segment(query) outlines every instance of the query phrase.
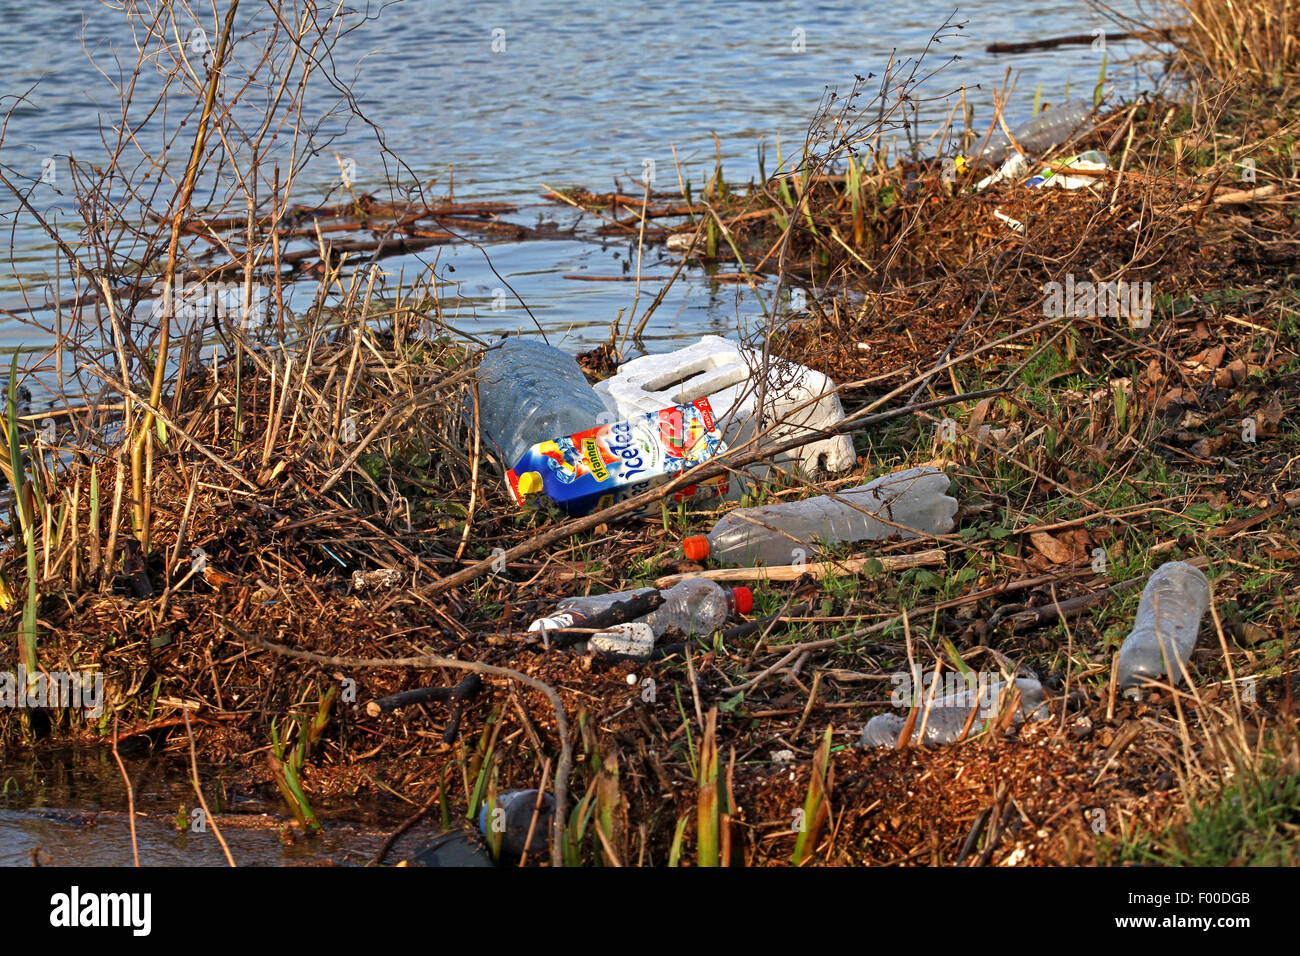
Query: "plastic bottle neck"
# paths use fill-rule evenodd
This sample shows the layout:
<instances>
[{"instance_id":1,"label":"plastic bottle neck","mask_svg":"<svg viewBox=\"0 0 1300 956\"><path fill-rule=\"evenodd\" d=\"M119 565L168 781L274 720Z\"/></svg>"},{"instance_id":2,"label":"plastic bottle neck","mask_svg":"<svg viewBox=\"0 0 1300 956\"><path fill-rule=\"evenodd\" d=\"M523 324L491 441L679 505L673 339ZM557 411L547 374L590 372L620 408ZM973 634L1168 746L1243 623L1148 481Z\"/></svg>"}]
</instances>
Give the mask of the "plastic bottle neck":
<instances>
[{"instance_id":1,"label":"plastic bottle neck","mask_svg":"<svg viewBox=\"0 0 1300 956\"><path fill-rule=\"evenodd\" d=\"M731 612L747 616L753 609L753 598L752 591L745 586L726 589L725 595Z\"/></svg>"}]
</instances>

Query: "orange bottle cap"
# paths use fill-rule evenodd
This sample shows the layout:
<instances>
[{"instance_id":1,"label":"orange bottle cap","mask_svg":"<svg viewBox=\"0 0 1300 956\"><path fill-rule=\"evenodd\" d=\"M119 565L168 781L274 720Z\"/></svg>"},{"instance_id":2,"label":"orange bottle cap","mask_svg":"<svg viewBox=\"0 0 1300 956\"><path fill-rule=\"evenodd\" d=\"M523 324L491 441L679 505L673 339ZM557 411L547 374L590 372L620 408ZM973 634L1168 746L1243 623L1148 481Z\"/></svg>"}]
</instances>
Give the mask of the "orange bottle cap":
<instances>
[{"instance_id":1,"label":"orange bottle cap","mask_svg":"<svg viewBox=\"0 0 1300 956\"><path fill-rule=\"evenodd\" d=\"M704 561L710 553L710 544L708 538L704 535L693 535L683 540L683 551L686 558L692 561Z\"/></svg>"}]
</instances>

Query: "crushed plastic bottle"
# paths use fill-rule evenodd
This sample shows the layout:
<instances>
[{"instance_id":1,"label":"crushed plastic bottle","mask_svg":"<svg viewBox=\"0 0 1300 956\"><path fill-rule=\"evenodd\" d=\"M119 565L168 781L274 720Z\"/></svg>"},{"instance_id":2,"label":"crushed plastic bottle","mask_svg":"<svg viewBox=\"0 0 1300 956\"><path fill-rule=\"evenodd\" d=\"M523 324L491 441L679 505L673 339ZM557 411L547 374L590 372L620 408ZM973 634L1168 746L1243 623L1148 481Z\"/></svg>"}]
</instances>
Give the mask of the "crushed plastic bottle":
<instances>
[{"instance_id":1,"label":"crushed plastic bottle","mask_svg":"<svg viewBox=\"0 0 1300 956\"><path fill-rule=\"evenodd\" d=\"M1047 110L1012 128L1012 134L1021 148L1029 153L1041 154L1067 141L1071 138L1091 128L1093 109L1090 103L1076 99ZM973 145L976 149L972 162L998 163L1016 149L998 124L988 137L987 144L981 136Z\"/></svg>"},{"instance_id":2,"label":"crushed plastic bottle","mask_svg":"<svg viewBox=\"0 0 1300 956\"><path fill-rule=\"evenodd\" d=\"M1201 619L1210 604L1209 582L1200 570L1184 561L1167 562L1153 572L1143 589L1132 630L1120 647L1118 670L1119 687L1132 695L1143 682L1168 674L1174 686L1178 684L1196 643Z\"/></svg>"},{"instance_id":3,"label":"crushed plastic bottle","mask_svg":"<svg viewBox=\"0 0 1300 956\"><path fill-rule=\"evenodd\" d=\"M650 625L641 621L613 624L605 630L591 636L586 644L588 650L639 657L648 657L654 648L655 634Z\"/></svg>"},{"instance_id":4,"label":"crushed plastic bottle","mask_svg":"<svg viewBox=\"0 0 1300 956\"><path fill-rule=\"evenodd\" d=\"M566 612L577 612L587 617L610 607L614 604L631 598L654 593L656 588L649 586L597 595L582 595L565 598L556 604L557 611Z\"/></svg>"},{"instance_id":5,"label":"crushed plastic bottle","mask_svg":"<svg viewBox=\"0 0 1300 956\"><path fill-rule=\"evenodd\" d=\"M655 637L663 636L671 627L687 636L706 634L722 624L734 613L747 614L753 609L752 592L747 587L725 588L706 578L689 578L662 592L664 601L651 613L635 620L649 625ZM645 587L636 589L593 596L567 598L558 604L556 614L533 621L528 630L545 632L550 629L583 627L585 621L619 601L654 592L654 588Z\"/></svg>"},{"instance_id":6,"label":"crushed plastic bottle","mask_svg":"<svg viewBox=\"0 0 1300 956\"><path fill-rule=\"evenodd\" d=\"M950 480L942 470L927 466L886 475L832 497L826 496L768 506L738 509L726 514L707 535L690 536L682 543L686 557L694 562L711 558L725 565L786 565L811 555L814 538L826 544L881 539L900 533L906 538L951 532L958 502L946 494Z\"/></svg>"},{"instance_id":7,"label":"crushed plastic bottle","mask_svg":"<svg viewBox=\"0 0 1300 956\"><path fill-rule=\"evenodd\" d=\"M484 353L478 370L479 416L483 434L498 448L505 468L513 466L533 444L589 429L612 417L572 356L543 342L533 339L511 338Z\"/></svg>"},{"instance_id":8,"label":"crushed plastic bottle","mask_svg":"<svg viewBox=\"0 0 1300 956\"><path fill-rule=\"evenodd\" d=\"M979 733L986 722L1000 713L1000 709L1009 706L1014 693L1004 681L998 680L935 700L928 710L928 719L924 713L918 714L912 731L914 740L924 718L926 722L924 742L929 745L946 745L969 739ZM906 717L895 714L880 714L871 719L862 732L859 745L866 747L895 747L906 722ZM1032 678L1017 678L1014 684L1020 695L1019 705L1012 719L1017 725L1026 719L1043 720L1050 718L1050 709L1043 699L1043 690L1039 681ZM964 739L961 734L978 700L978 710Z\"/></svg>"}]
</instances>

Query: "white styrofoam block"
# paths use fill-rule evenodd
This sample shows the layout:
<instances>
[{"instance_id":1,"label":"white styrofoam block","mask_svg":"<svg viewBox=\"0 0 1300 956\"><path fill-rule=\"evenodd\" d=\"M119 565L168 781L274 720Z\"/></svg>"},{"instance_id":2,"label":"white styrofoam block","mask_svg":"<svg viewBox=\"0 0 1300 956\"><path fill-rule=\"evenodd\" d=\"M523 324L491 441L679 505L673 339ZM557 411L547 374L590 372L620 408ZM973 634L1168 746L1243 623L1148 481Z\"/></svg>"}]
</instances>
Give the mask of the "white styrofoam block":
<instances>
[{"instance_id":1,"label":"white styrofoam block","mask_svg":"<svg viewBox=\"0 0 1300 956\"><path fill-rule=\"evenodd\" d=\"M707 335L697 343L672 352L641 357L622 364L614 376L593 386L611 412L622 418L707 397L723 432L731 435L754 419L759 390L755 372L762 368L762 353L716 335ZM769 356L763 424L776 423L764 442L784 440L808 428L827 428L845 419L844 412L833 382L821 373L773 356ZM832 472L844 471L857 463L851 437L844 435L809 442L784 458L809 474L819 467Z\"/></svg>"}]
</instances>

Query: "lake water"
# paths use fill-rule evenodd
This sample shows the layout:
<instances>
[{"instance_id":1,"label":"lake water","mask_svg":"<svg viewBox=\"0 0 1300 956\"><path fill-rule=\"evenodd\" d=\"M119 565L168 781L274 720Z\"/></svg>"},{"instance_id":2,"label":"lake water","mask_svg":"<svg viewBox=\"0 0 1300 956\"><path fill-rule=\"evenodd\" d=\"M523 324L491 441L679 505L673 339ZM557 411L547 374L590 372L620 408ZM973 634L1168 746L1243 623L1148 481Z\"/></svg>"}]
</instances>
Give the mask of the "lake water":
<instances>
[{"instance_id":1,"label":"lake water","mask_svg":"<svg viewBox=\"0 0 1300 956\"><path fill-rule=\"evenodd\" d=\"M203 819L183 757L160 756L122 759L135 791L136 828L135 847L144 866L226 866L228 861L217 837L218 829L238 866L366 865L375 855L392 827L361 826L324 815L324 832L318 837L295 836L262 806L244 799L229 807L215 805L216 792L204 794L213 813L239 814L214 828ZM62 750L0 766L0 866L131 866L134 859L125 785L117 764L108 750ZM389 860L409 859L434 832L431 824L418 826L393 845Z\"/></svg>"},{"instance_id":2,"label":"lake water","mask_svg":"<svg viewBox=\"0 0 1300 956\"><path fill-rule=\"evenodd\" d=\"M779 141L785 156L800 143L827 87L848 93L856 75L879 74L891 55L916 58L948 17L965 26L933 49L924 65L928 72L959 56L919 90L936 99L961 87L987 123L992 94L1011 68L1015 86L1008 111L1015 117L1029 114L1037 87L1045 100L1092 93L1103 55L1084 45L1007 57L983 52L991 41L1019 41L1114 28L1083 2L996 3L923 0L893 8L852 2L663 2L608 5L581 2L442 2L407 0L353 15L332 56L336 72L397 157L435 194L510 200L524 205L516 220L571 222L571 210L539 203L543 185L638 191L646 163L654 163L656 189L676 188L675 159L697 191L713 171L716 132L727 177L744 182L757 175L760 142L772 170ZM76 221L66 157L91 165L105 157L101 124L111 128L119 99L108 79L90 65L90 54L111 77L135 61L124 15L98 3L79 6L56 0L0 0L0 93L10 115L0 154L7 177L31 193L33 206ZM633 242L587 241L485 242L498 279L477 248L456 245L385 261L385 268L413 277L435 263L443 290L454 298L458 327L473 333L508 331L533 324L513 295L493 294L507 282L555 341L574 348L599 340L635 294L631 282L574 282L565 274L616 275L636 266ZM338 91L321 79L308 103L318 151L300 177L299 202L339 193L340 164L347 164L357 189L381 191L388 170L374 134L364 123L340 114ZM734 330L747 313L744 287L710 284L701 270L690 270L658 310L646 334L650 351L701 332ZM1 197L5 231L13 230L12 275L0 275L0 306L22 304L18 275L30 302L46 300L55 246ZM43 336L0 316L0 347L41 345ZM660 250L652 250L642 264L643 274L663 276L675 263ZM952 109L952 99L925 104L921 118L935 125ZM265 29L269 15L263 4L253 4L242 31ZM145 103L158 89L158 77L147 73L138 82L136 102ZM139 134L149 149L161 139L160 113ZM1134 46L1115 42L1107 50L1111 70ZM189 148L186 135L174 161L181 169ZM39 182L52 157L55 183ZM1149 82L1120 80L1123 94ZM641 307L659 288L649 283Z\"/></svg>"},{"instance_id":3,"label":"lake water","mask_svg":"<svg viewBox=\"0 0 1300 956\"><path fill-rule=\"evenodd\" d=\"M438 194L517 201L519 222L568 221L568 211L538 201L544 185L637 189L647 160L655 163L657 189L675 186L674 153L697 190L713 171L715 132L729 179L744 181L758 174L757 146L764 141L771 170L779 136L783 151L800 142L827 86L848 91L856 74L879 73L891 55L915 58L953 10L952 1L920 0L894 7L849 0L810 3L726 2L589 3L585 2L408 2L371 7L339 41L332 60L368 117L383 130L388 148ZM66 157L87 165L103 161L102 124L112 125L119 100L108 78L90 66L88 51L112 77L115 55L128 70L136 58L125 19L107 4L41 0L0 0L0 110L9 114L0 153L0 171L65 224L77 217ZM962 57L922 89L934 97L963 86L983 117L1009 66L1017 82L1010 113L1027 116L1037 87L1049 102L1071 89L1090 96L1101 56L1085 45L1005 58L984 53L985 44L1090 32L1108 24L1084 3L973 0L955 14L966 27L936 50L930 69L952 54ZM575 349L604 338L610 323L633 300L632 284L572 281L566 274L619 275L635 254L634 244L586 238L571 241L485 242L492 263L558 344ZM124 862L129 858L124 826L90 828L60 823L32 812L33 806L81 802L75 791L44 797L38 768L18 801L0 810L0 863L24 863L42 846L52 862ZM492 292L502 284L477 248L455 245L385 262L386 270L414 275L434 265L445 289L458 295L457 325L480 336L531 324L516 302L494 311ZM300 202L336 191L341 161L354 163L356 188L379 190L386 174L373 132L365 124L329 113L337 99L328 86L309 102L323 120L315 139L320 152L301 175ZM712 285L702 271L691 268L668 296L648 329L646 347L652 351L707 331L734 331L752 309L741 287ZM0 275L0 307L43 300L54 265L53 245L4 195L0 207L11 262ZM211 841L190 841L155 826L145 835L152 862L220 862ZM0 314L0 348L42 348L49 337ZM646 275L665 275L676 262L653 250L642 265ZM265 4L250 4L250 30L267 16ZM928 105L924 119L936 123L950 106ZM49 158L55 162L55 182L39 182ZM157 77L144 76L140 95L154 92ZM263 860L286 859L261 841ZM642 305L659 289L648 282Z\"/></svg>"}]
</instances>

